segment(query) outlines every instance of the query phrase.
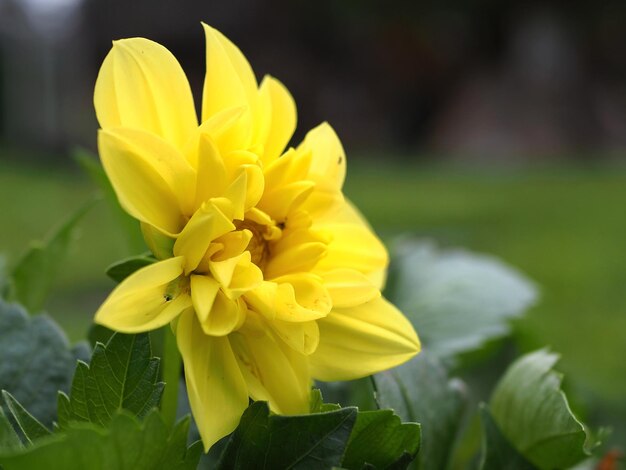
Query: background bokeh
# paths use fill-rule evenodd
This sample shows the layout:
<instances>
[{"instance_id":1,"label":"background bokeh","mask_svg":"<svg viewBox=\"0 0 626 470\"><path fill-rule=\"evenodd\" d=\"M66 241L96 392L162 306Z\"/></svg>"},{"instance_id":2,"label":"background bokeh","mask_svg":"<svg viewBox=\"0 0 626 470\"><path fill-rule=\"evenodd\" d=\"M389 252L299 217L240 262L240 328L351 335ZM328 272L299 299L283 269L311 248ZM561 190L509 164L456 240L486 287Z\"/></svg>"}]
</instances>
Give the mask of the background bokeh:
<instances>
[{"instance_id":1,"label":"background bokeh","mask_svg":"<svg viewBox=\"0 0 626 470\"><path fill-rule=\"evenodd\" d=\"M204 70L204 48L201 19L221 30L243 50L259 77L269 72L288 85L298 104L299 124L294 143L318 122L329 120L342 139L350 161L346 191L387 241L404 232L435 239L444 246L461 246L499 256L529 276L541 287L541 301L516 326L513 347L521 352L546 345L562 354L561 366L576 410L592 423L614 426L613 443L626 440L626 212L626 2L614 2L378 1L233 0L229 2L132 0L0 0L0 248L11 265L34 239L39 238L95 192L95 186L78 168L70 156L75 145L95 150L96 122L91 100L98 67L115 39L142 35L165 45L178 57L199 100ZM81 236L59 276L47 309L64 324L73 340L83 337L97 305L113 285L102 273L107 264L137 251L120 232L106 205L94 207L81 226ZM489 353L497 356L503 349L496 345Z\"/></svg>"}]
</instances>

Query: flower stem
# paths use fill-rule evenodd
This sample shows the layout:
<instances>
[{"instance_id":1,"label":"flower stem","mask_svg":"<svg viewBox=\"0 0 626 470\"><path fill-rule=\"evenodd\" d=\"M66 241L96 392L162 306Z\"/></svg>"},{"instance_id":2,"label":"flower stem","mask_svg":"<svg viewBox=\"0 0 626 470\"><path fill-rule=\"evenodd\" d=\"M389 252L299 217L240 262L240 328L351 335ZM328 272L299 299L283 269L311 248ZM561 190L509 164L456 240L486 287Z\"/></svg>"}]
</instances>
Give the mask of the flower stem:
<instances>
[{"instance_id":1,"label":"flower stem","mask_svg":"<svg viewBox=\"0 0 626 470\"><path fill-rule=\"evenodd\" d=\"M178 403L178 395L181 366L181 357L176 344L176 339L169 325L166 325L163 329L163 356L162 360L163 374L162 373L163 380L166 384L161 402L161 409L163 417L166 423L171 426L175 423Z\"/></svg>"}]
</instances>

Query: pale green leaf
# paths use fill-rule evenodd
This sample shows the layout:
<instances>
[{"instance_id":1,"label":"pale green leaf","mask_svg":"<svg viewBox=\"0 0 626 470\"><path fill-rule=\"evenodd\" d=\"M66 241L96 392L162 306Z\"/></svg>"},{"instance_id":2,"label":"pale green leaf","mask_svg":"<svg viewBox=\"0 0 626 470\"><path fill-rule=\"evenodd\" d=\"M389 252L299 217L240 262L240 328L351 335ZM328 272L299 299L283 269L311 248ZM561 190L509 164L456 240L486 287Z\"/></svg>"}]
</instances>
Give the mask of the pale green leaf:
<instances>
[{"instance_id":1,"label":"pale green leaf","mask_svg":"<svg viewBox=\"0 0 626 470\"><path fill-rule=\"evenodd\" d=\"M412 241L400 242L394 265L396 269L396 286L391 295L394 301L413 323L419 333L425 349L439 357L448 357L477 349L487 341L507 335L510 331L509 320L522 314L536 300L536 289L526 278L497 259L460 250L438 250L432 243Z\"/></svg>"},{"instance_id":2,"label":"pale green leaf","mask_svg":"<svg viewBox=\"0 0 626 470\"><path fill-rule=\"evenodd\" d=\"M588 436L584 426L573 414L569 406L567 398L560 388L562 377L551 369L558 360L558 356L545 350L540 350L524 356L511 365L496 387L490 401L489 408L495 422L509 442L528 460L541 469L567 468L587 458L589 454L585 446Z\"/></svg>"},{"instance_id":3,"label":"pale green leaf","mask_svg":"<svg viewBox=\"0 0 626 470\"><path fill-rule=\"evenodd\" d=\"M56 416L56 407L55 398L58 390L69 390L76 361L73 354L70 350L67 338L61 330L51 319L44 315L30 317L20 306L6 303L0 300L0 389L6 390L43 425L50 427Z\"/></svg>"},{"instance_id":4,"label":"pale green leaf","mask_svg":"<svg viewBox=\"0 0 626 470\"><path fill-rule=\"evenodd\" d=\"M481 418L483 429L483 444L480 468L482 470L534 470L536 468L517 452L502 434L496 423L494 421L487 407L481 406Z\"/></svg>"}]
</instances>

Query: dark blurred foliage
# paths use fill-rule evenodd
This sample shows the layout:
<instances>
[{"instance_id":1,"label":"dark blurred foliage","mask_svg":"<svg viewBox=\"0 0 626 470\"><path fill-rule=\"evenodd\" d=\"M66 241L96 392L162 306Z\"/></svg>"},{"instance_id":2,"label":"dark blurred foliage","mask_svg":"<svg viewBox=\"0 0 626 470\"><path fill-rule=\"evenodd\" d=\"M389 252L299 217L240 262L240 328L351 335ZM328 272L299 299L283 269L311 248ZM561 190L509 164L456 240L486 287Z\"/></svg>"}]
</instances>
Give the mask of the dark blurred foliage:
<instances>
[{"instance_id":1,"label":"dark blurred foliage","mask_svg":"<svg viewBox=\"0 0 626 470\"><path fill-rule=\"evenodd\" d=\"M443 155L459 159L521 161L558 156L590 159L621 155L626 147L626 2L469 1L289 0L174 1L162 0L0 0L0 138L8 144L60 150L75 143L94 146L96 123L90 99L98 69L114 38L146 36L167 46L180 60L199 99L204 71L204 46L200 20L219 28L243 50L259 77L268 72L286 83L298 103L299 125L296 140L320 121L329 120L353 154Z\"/></svg>"}]
</instances>

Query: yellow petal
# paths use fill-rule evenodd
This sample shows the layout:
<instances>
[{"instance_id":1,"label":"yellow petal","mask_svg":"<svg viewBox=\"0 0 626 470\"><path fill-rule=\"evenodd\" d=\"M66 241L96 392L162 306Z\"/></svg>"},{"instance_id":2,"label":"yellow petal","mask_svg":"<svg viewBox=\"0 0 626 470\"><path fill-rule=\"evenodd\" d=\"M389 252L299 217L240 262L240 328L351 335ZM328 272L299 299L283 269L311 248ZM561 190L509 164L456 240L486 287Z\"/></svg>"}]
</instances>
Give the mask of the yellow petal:
<instances>
[{"instance_id":1,"label":"yellow petal","mask_svg":"<svg viewBox=\"0 0 626 470\"><path fill-rule=\"evenodd\" d=\"M297 246L292 249L274 255L267 264L265 272L267 280L272 280L285 275L309 271L316 263L326 255L327 249L326 244L318 242L309 242Z\"/></svg>"},{"instance_id":2,"label":"yellow petal","mask_svg":"<svg viewBox=\"0 0 626 470\"><path fill-rule=\"evenodd\" d=\"M305 181L296 181L280 187L272 191L266 191L263 195L262 200L258 207L272 216L276 220L282 221L286 220L288 215L298 207L313 191L316 184L312 181L303 180Z\"/></svg>"},{"instance_id":3,"label":"yellow petal","mask_svg":"<svg viewBox=\"0 0 626 470\"><path fill-rule=\"evenodd\" d=\"M320 278L310 273L300 273L279 277L273 282L266 281L254 289L244 294L246 300L251 308L264 316L269 320L277 320L295 322L311 321L326 316L331 309L332 301Z\"/></svg>"},{"instance_id":4,"label":"yellow petal","mask_svg":"<svg viewBox=\"0 0 626 470\"><path fill-rule=\"evenodd\" d=\"M310 270L316 263L326 255L327 247L325 243L315 240L308 240L299 244L275 250L267 263L264 271L266 279L271 280L281 276L293 273L306 272Z\"/></svg>"},{"instance_id":5,"label":"yellow petal","mask_svg":"<svg viewBox=\"0 0 626 470\"><path fill-rule=\"evenodd\" d=\"M95 322L112 329L126 333L134 333L148 331L156 329L167 324L191 305L191 299L187 294L178 292L170 287L183 272L183 257L172 258L149 265L133 273L115 288L96 313Z\"/></svg>"},{"instance_id":6,"label":"yellow petal","mask_svg":"<svg viewBox=\"0 0 626 470\"><path fill-rule=\"evenodd\" d=\"M237 134L246 135L246 140L242 142L243 148L250 144L252 137L252 120L255 113L257 96L257 87L256 80L249 65L244 57L236 47L218 31L203 23L206 39L206 72L203 92L202 117L203 122L225 109L236 107L245 107L244 115L235 125L238 129Z\"/></svg>"},{"instance_id":7,"label":"yellow petal","mask_svg":"<svg viewBox=\"0 0 626 470\"><path fill-rule=\"evenodd\" d=\"M261 95L267 94L269 97L271 113L270 126L265 142L264 149L263 162L266 164L278 158L285 148L292 136L297 124L297 117L296 106L292 96L283 84L273 77L267 75L262 82L259 91Z\"/></svg>"},{"instance_id":8,"label":"yellow petal","mask_svg":"<svg viewBox=\"0 0 626 470\"><path fill-rule=\"evenodd\" d=\"M151 166L168 185L178 201L182 213L189 216L193 213L193 209L196 173L181 152L162 139L152 134L142 131L124 128L114 128L101 131L115 141L122 147L130 149L135 156Z\"/></svg>"},{"instance_id":9,"label":"yellow petal","mask_svg":"<svg viewBox=\"0 0 626 470\"><path fill-rule=\"evenodd\" d=\"M196 208L213 197L221 196L226 186L227 180L225 167L220 153L217 147L209 135L201 135L199 142L199 150L197 158L197 176L195 200Z\"/></svg>"},{"instance_id":10,"label":"yellow petal","mask_svg":"<svg viewBox=\"0 0 626 470\"><path fill-rule=\"evenodd\" d=\"M216 296L210 312L206 319L200 323L206 335L217 336L224 336L229 334L242 325L245 320L247 309L245 303L240 300L233 300L228 298L221 289Z\"/></svg>"},{"instance_id":11,"label":"yellow petal","mask_svg":"<svg viewBox=\"0 0 626 470\"><path fill-rule=\"evenodd\" d=\"M362 377L400 365L418 353L420 349L420 342L410 322L392 304L380 297L356 307L333 310L328 316L318 321L320 332L320 340L317 350L309 357L314 378L325 381L350 380Z\"/></svg>"},{"instance_id":12,"label":"yellow petal","mask_svg":"<svg viewBox=\"0 0 626 470\"><path fill-rule=\"evenodd\" d=\"M217 294L219 290L219 283L209 276L201 275L191 275L190 279L191 295L194 308L199 320L201 323L205 321L209 315L213 306Z\"/></svg>"},{"instance_id":13,"label":"yellow petal","mask_svg":"<svg viewBox=\"0 0 626 470\"><path fill-rule=\"evenodd\" d=\"M240 255L223 261L213 261L209 263L210 269L213 276L222 286L227 287L230 285L235 269L242 260L250 262L251 256L249 250Z\"/></svg>"},{"instance_id":14,"label":"yellow petal","mask_svg":"<svg viewBox=\"0 0 626 470\"><path fill-rule=\"evenodd\" d=\"M360 232L369 232L371 236L367 236L369 248L371 251L371 265L369 268L361 269L375 286L382 290L385 284L387 274L388 256L386 249L377 239L371 227L365 218L360 212L349 200L345 199L342 203L328 208L324 211L316 214L315 221L316 227L333 231L333 227L349 225L361 228L353 229ZM345 234L339 237L338 243L348 235ZM373 259L378 258L378 263ZM336 257L334 261L339 261ZM306 201L308 203L311 198Z\"/></svg>"},{"instance_id":15,"label":"yellow petal","mask_svg":"<svg viewBox=\"0 0 626 470\"><path fill-rule=\"evenodd\" d=\"M277 320L267 322L281 340L285 342L290 347L301 354L308 355L312 354L316 349L319 343L319 328L316 321L300 322L289 322Z\"/></svg>"},{"instance_id":16,"label":"yellow petal","mask_svg":"<svg viewBox=\"0 0 626 470\"><path fill-rule=\"evenodd\" d=\"M182 227L183 221L181 208L177 197L172 188L160 173L160 169L149 159L147 154L109 131L100 131L98 135L98 144L100 156L105 170L115 190L121 205L132 216L155 227L169 235L177 234Z\"/></svg>"},{"instance_id":17,"label":"yellow petal","mask_svg":"<svg viewBox=\"0 0 626 470\"><path fill-rule=\"evenodd\" d=\"M212 259L214 261L223 261L230 258L235 257L243 253L248 246L252 237L252 231L246 229L242 230L237 230L226 234L215 240L223 246L223 249L215 254Z\"/></svg>"},{"instance_id":18,"label":"yellow petal","mask_svg":"<svg viewBox=\"0 0 626 470\"><path fill-rule=\"evenodd\" d=\"M244 411L248 405L248 392L245 381L233 353L228 337L214 337L205 335L193 311L187 311L179 319L176 329L177 343L184 362L186 383L192 411L206 451L217 441L231 432L236 428Z\"/></svg>"},{"instance_id":19,"label":"yellow petal","mask_svg":"<svg viewBox=\"0 0 626 470\"><path fill-rule=\"evenodd\" d=\"M345 153L338 137L332 128L327 122L322 124L308 132L304 140L296 150L305 152L308 151L312 152L312 157L309 178L317 183L320 188L324 188L340 190L345 179L346 167L346 162Z\"/></svg>"},{"instance_id":20,"label":"yellow petal","mask_svg":"<svg viewBox=\"0 0 626 470\"><path fill-rule=\"evenodd\" d=\"M248 387L252 399L268 401L272 411L282 414L300 414L307 413L309 408L310 390L311 382L306 357L283 344L266 329L259 328L252 332L246 332L245 327L231 335L234 352Z\"/></svg>"},{"instance_id":21,"label":"yellow petal","mask_svg":"<svg viewBox=\"0 0 626 470\"><path fill-rule=\"evenodd\" d=\"M186 225L175 242L173 250L175 256L185 256L185 275L196 269L207 251L212 241L230 231L236 228L229 219L214 205L209 202L204 204L199 208Z\"/></svg>"},{"instance_id":22,"label":"yellow petal","mask_svg":"<svg viewBox=\"0 0 626 470\"><path fill-rule=\"evenodd\" d=\"M105 59L101 68L96 82L94 99L97 117L102 128L123 127L143 130L161 137L179 149L183 149L185 144L197 127L197 120L191 91L185 75L175 57L164 47L152 41L142 38L133 38L113 42L113 47Z\"/></svg>"},{"instance_id":23,"label":"yellow petal","mask_svg":"<svg viewBox=\"0 0 626 470\"><path fill-rule=\"evenodd\" d=\"M333 308L337 308L354 307L374 299L380 296L380 292L376 285L365 275L355 270L349 269L337 269L320 274L333 302Z\"/></svg>"},{"instance_id":24,"label":"yellow petal","mask_svg":"<svg viewBox=\"0 0 626 470\"><path fill-rule=\"evenodd\" d=\"M322 271L327 271L344 268L357 270L367 275L386 269L388 265L388 254L383 244L372 231L363 226L347 224L323 224L323 229L332 235L332 239L327 247L327 255L319 261L315 269Z\"/></svg>"}]
</instances>

